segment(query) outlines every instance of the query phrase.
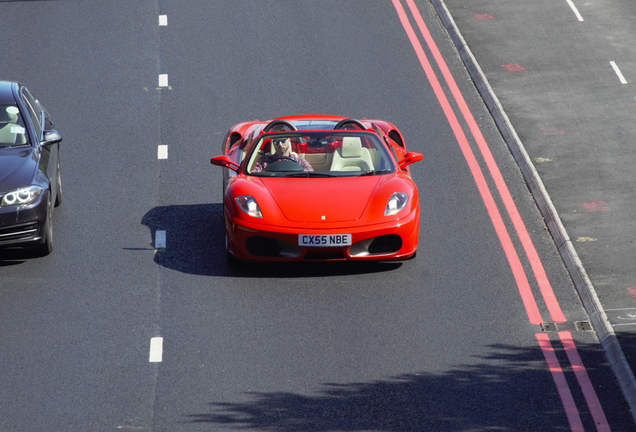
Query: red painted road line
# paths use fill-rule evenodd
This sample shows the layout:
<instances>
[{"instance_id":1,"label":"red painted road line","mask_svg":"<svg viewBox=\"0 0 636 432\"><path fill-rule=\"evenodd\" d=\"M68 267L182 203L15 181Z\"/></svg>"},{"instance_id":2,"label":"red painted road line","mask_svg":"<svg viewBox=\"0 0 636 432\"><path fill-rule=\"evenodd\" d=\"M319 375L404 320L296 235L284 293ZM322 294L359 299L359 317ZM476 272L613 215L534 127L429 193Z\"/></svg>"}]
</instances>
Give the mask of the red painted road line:
<instances>
[{"instance_id":1,"label":"red painted road line","mask_svg":"<svg viewBox=\"0 0 636 432\"><path fill-rule=\"evenodd\" d=\"M569 388L564 375L547 334L543 333L539 333L535 335L542 351L557 388L560 397L564 407L572 432L584 432L584 430L580 416Z\"/></svg>"},{"instance_id":2,"label":"red painted road line","mask_svg":"<svg viewBox=\"0 0 636 432\"><path fill-rule=\"evenodd\" d=\"M488 145L481 132L456 83L426 25L418 9L413 0L406 0L418 26L442 73L475 140L493 179L507 211L512 221L532 268L539 287L553 322L562 322L566 321L549 281L541 261L508 189L506 184L494 159Z\"/></svg>"},{"instance_id":3,"label":"red painted road line","mask_svg":"<svg viewBox=\"0 0 636 432\"><path fill-rule=\"evenodd\" d=\"M397 13L413 47L456 137L483 199L501 242L514 274L531 323L537 318L541 319L531 292L525 292L530 288L505 226L481 171L464 134L415 33L399 0L392 0ZM534 273L552 317L557 323L560 317L565 320L548 280L541 262L519 214L487 145L451 75L424 23L412 0L406 0L415 16L423 35L430 38L429 46L435 57L435 51L439 55L438 64L443 73L446 72L445 78L475 138L493 177L533 268ZM579 413L547 334L535 335L554 380L572 431L577 432L584 431ZM568 354L571 363L578 366L579 372L582 365L577 351L574 355ZM597 425L602 424L603 415L602 411L594 418ZM591 410L596 409L593 402L587 402ZM505 204L507 198L512 208ZM571 345L566 346L572 354ZM478 144L480 139L484 147ZM418 13L413 12L413 6Z\"/></svg>"},{"instance_id":4,"label":"red painted road line","mask_svg":"<svg viewBox=\"0 0 636 432\"><path fill-rule=\"evenodd\" d=\"M482 172L465 135L449 102L435 74L399 0L392 0L401 22L414 49L422 67L447 118L476 183L477 187L485 205L510 266L531 324L539 324L543 322L539 311L518 255L511 240L500 213L492 196Z\"/></svg>"},{"instance_id":5,"label":"red painted road line","mask_svg":"<svg viewBox=\"0 0 636 432\"><path fill-rule=\"evenodd\" d=\"M598 432L610 432L610 428L599 400L577 350L570 332L558 332L559 337L563 345L573 370L585 397L589 409L592 415L595 424Z\"/></svg>"}]
</instances>

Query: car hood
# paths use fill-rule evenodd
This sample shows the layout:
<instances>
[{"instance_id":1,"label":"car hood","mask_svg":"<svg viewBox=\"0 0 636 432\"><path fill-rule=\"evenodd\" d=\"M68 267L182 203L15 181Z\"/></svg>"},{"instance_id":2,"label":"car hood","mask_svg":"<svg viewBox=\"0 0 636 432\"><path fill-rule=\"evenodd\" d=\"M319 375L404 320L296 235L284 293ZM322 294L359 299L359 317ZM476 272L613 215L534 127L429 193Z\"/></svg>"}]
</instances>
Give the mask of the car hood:
<instances>
[{"instance_id":1,"label":"car hood","mask_svg":"<svg viewBox=\"0 0 636 432\"><path fill-rule=\"evenodd\" d=\"M299 178L295 179L263 178L262 181L287 219L296 222L344 222L357 220L361 217L379 181L381 176L369 176L367 177L322 178Z\"/></svg>"},{"instance_id":2,"label":"car hood","mask_svg":"<svg viewBox=\"0 0 636 432\"><path fill-rule=\"evenodd\" d=\"M0 149L0 192L7 192L30 184L37 166L37 155L32 148L21 148L17 149Z\"/></svg>"}]
</instances>

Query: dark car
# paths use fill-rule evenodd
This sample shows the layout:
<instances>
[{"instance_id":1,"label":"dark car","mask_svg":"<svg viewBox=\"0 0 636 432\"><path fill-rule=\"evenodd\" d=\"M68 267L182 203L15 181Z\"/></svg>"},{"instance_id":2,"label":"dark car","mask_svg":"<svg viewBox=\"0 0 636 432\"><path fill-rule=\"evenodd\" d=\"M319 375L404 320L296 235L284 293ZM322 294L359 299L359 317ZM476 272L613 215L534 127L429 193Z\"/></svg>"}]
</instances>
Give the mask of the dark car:
<instances>
[{"instance_id":1,"label":"dark car","mask_svg":"<svg viewBox=\"0 0 636 432\"><path fill-rule=\"evenodd\" d=\"M62 190L60 174L59 144L62 140L61 135L53 129L53 124L48 113L41 104L25 86L15 82L0 81L0 249L17 247L24 248L31 248L36 256L47 256L53 249L52 215L53 207L60 206L62 199Z\"/></svg>"}]
</instances>

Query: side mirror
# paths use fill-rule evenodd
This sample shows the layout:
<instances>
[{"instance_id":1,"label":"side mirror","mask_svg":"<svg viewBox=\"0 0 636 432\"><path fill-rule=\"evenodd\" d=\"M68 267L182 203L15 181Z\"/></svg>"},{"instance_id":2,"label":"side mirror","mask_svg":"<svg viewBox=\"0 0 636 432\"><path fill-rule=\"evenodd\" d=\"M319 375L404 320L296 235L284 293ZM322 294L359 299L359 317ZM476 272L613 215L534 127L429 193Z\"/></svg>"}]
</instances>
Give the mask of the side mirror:
<instances>
[{"instance_id":1,"label":"side mirror","mask_svg":"<svg viewBox=\"0 0 636 432\"><path fill-rule=\"evenodd\" d=\"M408 152L404 157L403 159L398 162L400 169L404 169L409 165L413 163L417 162L423 159L423 155L415 152Z\"/></svg>"},{"instance_id":2,"label":"side mirror","mask_svg":"<svg viewBox=\"0 0 636 432\"><path fill-rule=\"evenodd\" d=\"M44 138L42 142L39 144L42 146L50 145L58 143L62 141L62 137L58 131L54 130L45 130L44 133Z\"/></svg>"},{"instance_id":3,"label":"side mirror","mask_svg":"<svg viewBox=\"0 0 636 432\"><path fill-rule=\"evenodd\" d=\"M238 172L240 165L237 164L232 161L231 160L228 156L224 155L220 156L219 156L211 158L210 162L214 165L219 166L230 169L236 172Z\"/></svg>"}]
</instances>

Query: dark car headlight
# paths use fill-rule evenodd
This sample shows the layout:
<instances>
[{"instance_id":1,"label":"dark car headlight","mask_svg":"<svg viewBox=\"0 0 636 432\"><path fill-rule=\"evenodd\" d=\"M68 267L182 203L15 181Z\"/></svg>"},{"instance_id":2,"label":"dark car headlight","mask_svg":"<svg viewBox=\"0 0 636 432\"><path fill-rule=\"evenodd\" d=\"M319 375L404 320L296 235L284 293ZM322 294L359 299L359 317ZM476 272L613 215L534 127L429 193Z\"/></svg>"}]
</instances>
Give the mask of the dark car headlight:
<instances>
[{"instance_id":1,"label":"dark car headlight","mask_svg":"<svg viewBox=\"0 0 636 432\"><path fill-rule=\"evenodd\" d=\"M29 187L21 188L4 194L0 203L0 207L14 206L23 205L27 205L32 203L37 200L44 190L41 186L30 186Z\"/></svg>"},{"instance_id":2,"label":"dark car headlight","mask_svg":"<svg viewBox=\"0 0 636 432\"><path fill-rule=\"evenodd\" d=\"M394 215L398 213L403 210L407 203L409 198L406 193L393 193L387 203L384 214L385 216L389 216Z\"/></svg>"}]
</instances>

